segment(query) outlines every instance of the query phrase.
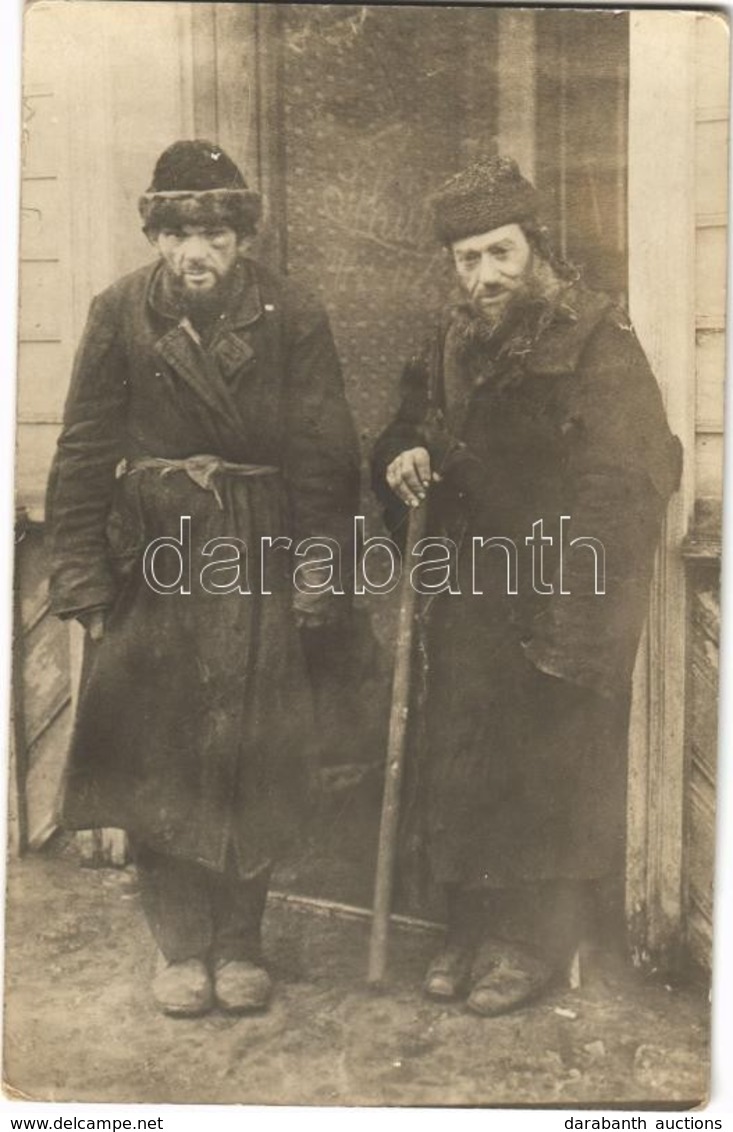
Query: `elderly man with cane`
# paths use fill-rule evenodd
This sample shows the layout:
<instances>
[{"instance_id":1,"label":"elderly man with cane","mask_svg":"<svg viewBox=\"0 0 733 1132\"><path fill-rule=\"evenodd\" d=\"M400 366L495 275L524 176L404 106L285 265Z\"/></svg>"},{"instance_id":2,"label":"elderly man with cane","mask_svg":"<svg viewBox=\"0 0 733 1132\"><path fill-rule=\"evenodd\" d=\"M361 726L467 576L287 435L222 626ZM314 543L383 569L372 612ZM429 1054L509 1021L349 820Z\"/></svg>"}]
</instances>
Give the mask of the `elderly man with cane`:
<instances>
[{"instance_id":1,"label":"elderly man with cane","mask_svg":"<svg viewBox=\"0 0 733 1132\"><path fill-rule=\"evenodd\" d=\"M667 503L679 480L680 446L668 429L659 389L627 317L606 295L588 289L575 269L555 253L539 220L540 196L511 158L479 161L450 179L434 198L435 233L455 266L457 297L437 318L430 338L404 369L400 410L375 445L372 479L392 530L398 531L410 509L427 507L427 531L457 547L457 577L423 603L419 624L426 664L420 691L414 686L402 809L403 865L424 864L444 895L448 928L445 946L427 971L423 990L434 999L466 998L468 1007L480 1015L499 1015L539 997L565 969L577 946L589 887L621 876L624 864L627 744L631 675L646 608L654 556ZM515 585L509 583L511 547L517 548Z\"/></svg>"}]
</instances>

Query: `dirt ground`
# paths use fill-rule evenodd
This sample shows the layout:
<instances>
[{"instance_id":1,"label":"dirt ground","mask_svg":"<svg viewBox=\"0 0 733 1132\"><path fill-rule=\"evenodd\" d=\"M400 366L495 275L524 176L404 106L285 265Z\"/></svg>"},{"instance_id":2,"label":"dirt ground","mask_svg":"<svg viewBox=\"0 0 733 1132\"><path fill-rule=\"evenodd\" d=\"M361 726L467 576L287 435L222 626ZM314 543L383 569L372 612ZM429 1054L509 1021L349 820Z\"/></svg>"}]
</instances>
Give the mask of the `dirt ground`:
<instances>
[{"instance_id":1,"label":"dirt ground","mask_svg":"<svg viewBox=\"0 0 733 1132\"><path fill-rule=\"evenodd\" d=\"M707 1093L709 1013L704 992L699 986L669 987L611 959L588 958L580 990L559 989L550 998L522 1012L489 1021L471 1015L458 1004L445 1007L422 999L419 980L436 941L427 933L401 929L393 934L388 993L371 992L364 984L368 923L323 916L273 901L266 918L266 946L278 987L269 1013L236 1019L215 1013L195 1021L159 1016L147 995L154 953L138 906L134 870L81 869L73 858L35 855L10 865L8 876L4 1077L8 1087L29 1098L58 1101L175 1102L333 1105L483 1105L686 1107L699 1103Z\"/></svg>"}]
</instances>

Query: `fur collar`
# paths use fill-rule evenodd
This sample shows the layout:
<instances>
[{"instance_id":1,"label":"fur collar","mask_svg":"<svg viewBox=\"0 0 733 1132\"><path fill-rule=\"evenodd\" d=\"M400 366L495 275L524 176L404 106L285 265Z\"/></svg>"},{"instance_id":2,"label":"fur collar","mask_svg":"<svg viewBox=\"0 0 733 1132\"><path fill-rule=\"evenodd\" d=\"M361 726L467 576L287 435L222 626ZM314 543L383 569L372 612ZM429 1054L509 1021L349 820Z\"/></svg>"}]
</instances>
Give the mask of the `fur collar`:
<instances>
[{"instance_id":1,"label":"fur collar","mask_svg":"<svg viewBox=\"0 0 733 1132\"><path fill-rule=\"evenodd\" d=\"M464 300L449 307L446 346L456 363L466 369L473 386L491 381L510 382L522 373L553 376L574 372L585 344L603 315L613 307L609 296L590 290L579 279L550 289L511 310L503 323L494 332Z\"/></svg>"}]
</instances>

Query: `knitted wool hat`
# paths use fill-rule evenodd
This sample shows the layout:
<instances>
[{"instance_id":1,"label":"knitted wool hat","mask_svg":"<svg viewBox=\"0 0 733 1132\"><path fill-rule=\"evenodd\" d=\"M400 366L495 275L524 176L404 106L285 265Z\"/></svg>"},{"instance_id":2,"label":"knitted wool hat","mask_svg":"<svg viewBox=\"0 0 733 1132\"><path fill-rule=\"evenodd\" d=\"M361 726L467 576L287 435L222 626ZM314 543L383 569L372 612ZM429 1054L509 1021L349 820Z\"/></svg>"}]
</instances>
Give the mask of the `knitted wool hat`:
<instances>
[{"instance_id":1,"label":"knitted wool hat","mask_svg":"<svg viewBox=\"0 0 733 1132\"><path fill-rule=\"evenodd\" d=\"M533 185L523 177L515 160L508 157L492 157L479 160L451 178L432 197L435 235L445 246L465 237L491 231L508 224L536 218L540 201L539 195Z\"/></svg>"},{"instance_id":2,"label":"knitted wool hat","mask_svg":"<svg viewBox=\"0 0 733 1132\"><path fill-rule=\"evenodd\" d=\"M259 194L249 190L240 169L219 146L204 140L177 141L163 152L156 164L152 182L147 192L140 197L138 206L146 233L152 234L165 228L176 228L186 225L213 227L221 225L232 228L241 237L254 234L256 222L259 217L261 205Z\"/></svg>"}]
</instances>

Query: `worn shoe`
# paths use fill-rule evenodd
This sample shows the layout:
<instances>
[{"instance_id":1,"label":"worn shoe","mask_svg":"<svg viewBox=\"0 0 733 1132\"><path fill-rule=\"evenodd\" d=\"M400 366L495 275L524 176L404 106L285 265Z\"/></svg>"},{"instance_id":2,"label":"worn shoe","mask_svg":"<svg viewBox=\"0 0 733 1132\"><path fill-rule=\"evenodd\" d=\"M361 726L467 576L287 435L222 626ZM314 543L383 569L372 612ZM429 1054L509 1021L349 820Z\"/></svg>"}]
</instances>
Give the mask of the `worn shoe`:
<instances>
[{"instance_id":1,"label":"worn shoe","mask_svg":"<svg viewBox=\"0 0 733 1132\"><path fill-rule=\"evenodd\" d=\"M482 945L474 967L473 975L476 979L467 1000L468 1009L483 1016L494 1016L506 1013L525 1005L538 997L552 982L556 974L555 967L529 948L518 943L490 940Z\"/></svg>"},{"instance_id":2,"label":"worn shoe","mask_svg":"<svg viewBox=\"0 0 733 1132\"><path fill-rule=\"evenodd\" d=\"M158 963L158 968L152 984L152 991L156 1004L164 1013L175 1016L195 1016L207 1012L213 1006L213 994L210 976L206 966L198 959L169 963L161 956Z\"/></svg>"},{"instance_id":3,"label":"worn shoe","mask_svg":"<svg viewBox=\"0 0 733 1132\"><path fill-rule=\"evenodd\" d=\"M467 986L472 966L472 951L469 947L455 944L448 944L445 948L433 961L428 969L423 985L424 992L430 999L449 1000L458 997Z\"/></svg>"},{"instance_id":4,"label":"worn shoe","mask_svg":"<svg viewBox=\"0 0 733 1132\"><path fill-rule=\"evenodd\" d=\"M230 1013L242 1013L263 1010L268 1004L272 990L271 981L266 971L249 960L232 960L220 963L216 968L214 977L216 1001L220 1008Z\"/></svg>"}]
</instances>

